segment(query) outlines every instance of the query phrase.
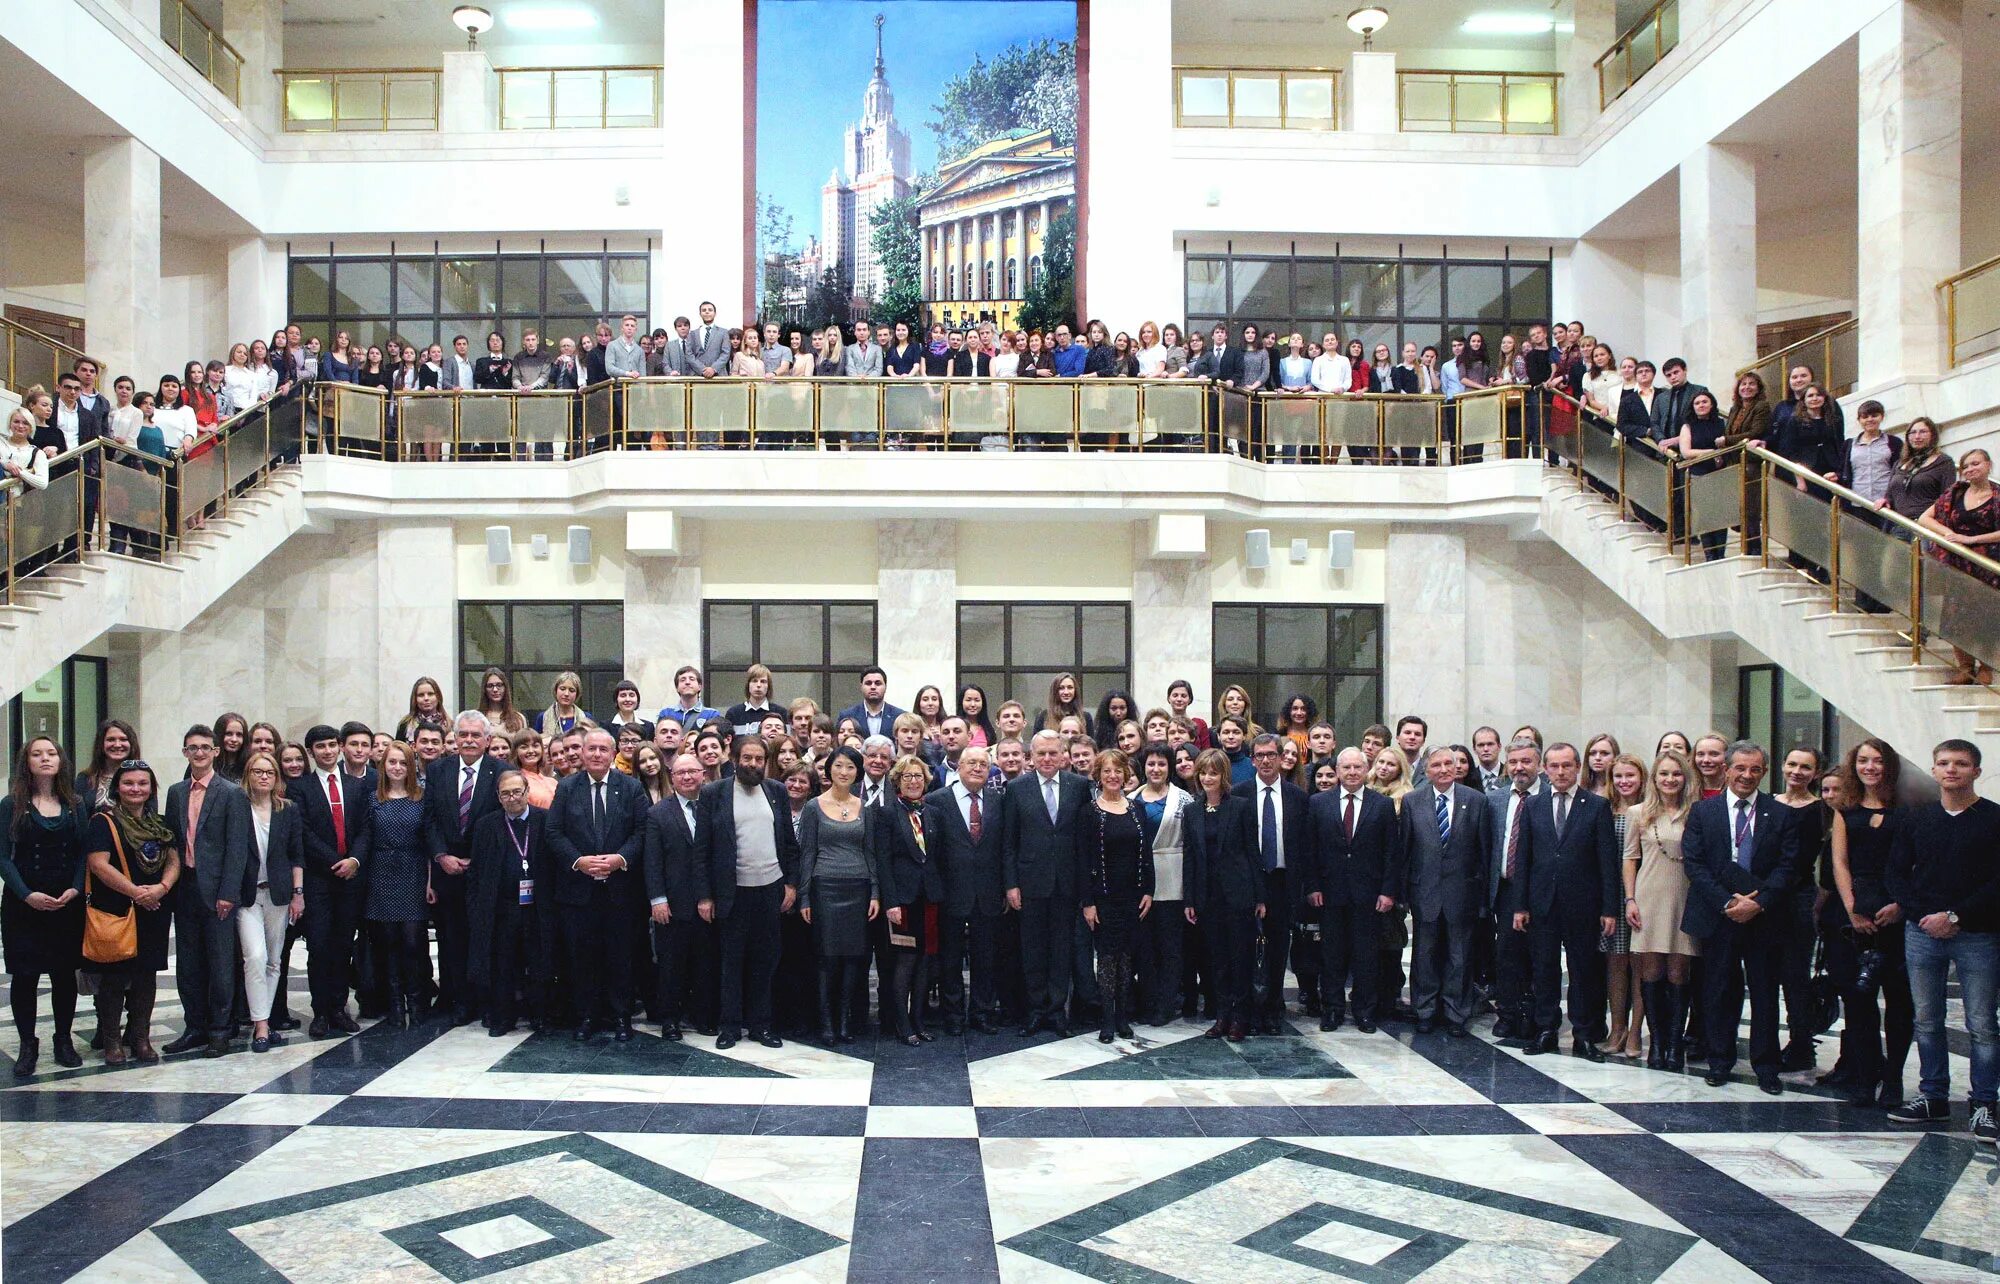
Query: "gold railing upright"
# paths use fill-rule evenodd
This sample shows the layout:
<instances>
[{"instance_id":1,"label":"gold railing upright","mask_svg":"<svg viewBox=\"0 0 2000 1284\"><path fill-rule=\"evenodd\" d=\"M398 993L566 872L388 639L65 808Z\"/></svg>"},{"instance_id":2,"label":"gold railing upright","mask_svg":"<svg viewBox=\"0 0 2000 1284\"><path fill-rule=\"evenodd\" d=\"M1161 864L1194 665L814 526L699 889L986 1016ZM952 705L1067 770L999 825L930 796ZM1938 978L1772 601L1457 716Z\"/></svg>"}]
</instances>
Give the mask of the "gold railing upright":
<instances>
[{"instance_id":1,"label":"gold railing upright","mask_svg":"<svg viewBox=\"0 0 2000 1284\"><path fill-rule=\"evenodd\" d=\"M1936 287L1944 295L1948 365L1953 368L1966 361L2000 350L2000 271L2000 256L1995 256L1946 278Z\"/></svg>"},{"instance_id":2,"label":"gold railing upright","mask_svg":"<svg viewBox=\"0 0 2000 1284\"><path fill-rule=\"evenodd\" d=\"M5 354L4 384L18 396L37 384L54 396L60 375L69 372L84 353L44 334L10 320L0 318L0 336L4 336Z\"/></svg>"},{"instance_id":3,"label":"gold railing upright","mask_svg":"<svg viewBox=\"0 0 2000 1284\"><path fill-rule=\"evenodd\" d=\"M1816 379L1836 398L1852 390L1858 380L1858 319L1850 319L1771 353L1736 372L1732 385L1746 374L1756 372L1764 381L1768 395L1774 402L1786 396L1788 371L1794 366L1805 365L1812 370Z\"/></svg>"},{"instance_id":4,"label":"gold railing upright","mask_svg":"<svg viewBox=\"0 0 2000 1284\"><path fill-rule=\"evenodd\" d=\"M437 68L317 69L286 69L273 73L280 78L283 127L287 132L435 131L439 128L441 70Z\"/></svg>"},{"instance_id":5,"label":"gold railing upright","mask_svg":"<svg viewBox=\"0 0 2000 1284\"><path fill-rule=\"evenodd\" d=\"M499 69L499 127L503 130L588 128L603 129L656 127L660 124L663 68L654 64L599 67L520 67Z\"/></svg>"},{"instance_id":6,"label":"gold railing upright","mask_svg":"<svg viewBox=\"0 0 2000 1284\"><path fill-rule=\"evenodd\" d=\"M1600 110L1618 98L1677 45L1680 37L1679 0L1658 0L1649 11L1620 36L1596 62L1600 99Z\"/></svg>"},{"instance_id":7,"label":"gold railing upright","mask_svg":"<svg viewBox=\"0 0 2000 1284\"><path fill-rule=\"evenodd\" d=\"M1182 128L1262 128L1328 131L1339 129L1340 70L1329 67L1260 67L1181 65L1174 68L1175 125Z\"/></svg>"},{"instance_id":8,"label":"gold railing upright","mask_svg":"<svg viewBox=\"0 0 2000 1284\"><path fill-rule=\"evenodd\" d=\"M1476 71L1441 69L1398 69L1398 123L1401 131L1531 135L1560 134L1560 72Z\"/></svg>"},{"instance_id":9,"label":"gold railing upright","mask_svg":"<svg viewBox=\"0 0 2000 1284\"><path fill-rule=\"evenodd\" d=\"M241 82L244 59L224 38L197 15L184 0L161 0L161 36L188 63L232 102L240 105Z\"/></svg>"}]
</instances>

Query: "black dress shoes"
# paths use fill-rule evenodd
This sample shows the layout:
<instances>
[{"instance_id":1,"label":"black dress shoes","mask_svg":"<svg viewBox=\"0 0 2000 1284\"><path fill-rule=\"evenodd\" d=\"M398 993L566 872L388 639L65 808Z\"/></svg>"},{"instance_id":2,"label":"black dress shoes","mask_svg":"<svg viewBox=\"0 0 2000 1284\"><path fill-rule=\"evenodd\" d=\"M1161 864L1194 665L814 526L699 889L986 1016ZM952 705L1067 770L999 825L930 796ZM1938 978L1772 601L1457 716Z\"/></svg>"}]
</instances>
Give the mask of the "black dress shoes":
<instances>
[{"instance_id":1,"label":"black dress shoes","mask_svg":"<svg viewBox=\"0 0 2000 1284\"><path fill-rule=\"evenodd\" d=\"M307 1031L309 1039L321 1039L327 1037L330 1032L329 1021L325 1016L316 1015L312 1019Z\"/></svg>"},{"instance_id":2,"label":"black dress shoes","mask_svg":"<svg viewBox=\"0 0 2000 1284\"><path fill-rule=\"evenodd\" d=\"M717 1050L726 1050L737 1045L739 1035L733 1031L716 1036L715 1046Z\"/></svg>"},{"instance_id":3,"label":"black dress shoes","mask_svg":"<svg viewBox=\"0 0 2000 1284\"><path fill-rule=\"evenodd\" d=\"M1042 1022L1030 1020L1023 1023L1018 1032L1019 1037L1027 1038L1035 1035L1042 1027Z\"/></svg>"},{"instance_id":4,"label":"black dress shoes","mask_svg":"<svg viewBox=\"0 0 2000 1284\"><path fill-rule=\"evenodd\" d=\"M1345 1014L1343 1010L1337 1009L1327 1009L1322 1016L1319 1027L1322 1032L1336 1031L1344 1024Z\"/></svg>"},{"instance_id":5,"label":"black dress shoes","mask_svg":"<svg viewBox=\"0 0 2000 1284\"><path fill-rule=\"evenodd\" d=\"M1378 1027L1374 1021L1370 1019L1357 1017L1355 1023L1356 1030L1365 1034L1372 1034L1378 1031Z\"/></svg>"},{"instance_id":6,"label":"black dress shoes","mask_svg":"<svg viewBox=\"0 0 2000 1284\"><path fill-rule=\"evenodd\" d=\"M512 1021L502 1022L495 1021L488 1025L488 1036L495 1038L504 1037L515 1032L516 1023Z\"/></svg>"},{"instance_id":7,"label":"black dress shoes","mask_svg":"<svg viewBox=\"0 0 2000 1284\"><path fill-rule=\"evenodd\" d=\"M1780 1069L1786 1072L1810 1070L1815 1066L1814 1046L1810 1039L1800 1042L1790 1042L1784 1048L1781 1056Z\"/></svg>"},{"instance_id":8,"label":"black dress shoes","mask_svg":"<svg viewBox=\"0 0 2000 1284\"><path fill-rule=\"evenodd\" d=\"M1594 1063L1602 1063L1606 1061L1606 1054L1596 1047L1594 1043L1587 1039L1575 1039L1572 1043L1572 1053Z\"/></svg>"},{"instance_id":9,"label":"black dress shoes","mask_svg":"<svg viewBox=\"0 0 2000 1284\"><path fill-rule=\"evenodd\" d=\"M206 1034L194 1031L189 1031L163 1046L161 1050L164 1055L175 1055L208 1045L210 1041Z\"/></svg>"},{"instance_id":10,"label":"black dress shoes","mask_svg":"<svg viewBox=\"0 0 2000 1284\"><path fill-rule=\"evenodd\" d=\"M615 1022L612 1033L615 1042L628 1042L634 1037L633 1025L628 1017L620 1017Z\"/></svg>"},{"instance_id":11,"label":"black dress shoes","mask_svg":"<svg viewBox=\"0 0 2000 1284\"><path fill-rule=\"evenodd\" d=\"M268 1024L271 1030L283 1032L295 1031L301 1028L301 1022L295 1017L286 1015L272 1017Z\"/></svg>"},{"instance_id":12,"label":"black dress shoes","mask_svg":"<svg viewBox=\"0 0 2000 1284\"><path fill-rule=\"evenodd\" d=\"M763 1031L752 1035L755 1041L766 1048L775 1049L784 1047L783 1040L772 1031Z\"/></svg>"},{"instance_id":13,"label":"black dress shoes","mask_svg":"<svg viewBox=\"0 0 2000 1284\"><path fill-rule=\"evenodd\" d=\"M1468 1037L1468 1030L1464 1024L1456 1021L1447 1023L1445 1030L1448 1037L1455 1039L1462 1039Z\"/></svg>"},{"instance_id":14,"label":"black dress shoes","mask_svg":"<svg viewBox=\"0 0 2000 1284\"><path fill-rule=\"evenodd\" d=\"M1415 1032L1421 1035L1433 1034L1435 1028L1434 1020L1427 1018L1419 1018L1415 1024Z\"/></svg>"},{"instance_id":15,"label":"black dress shoes","mask_svg":"<svg viewBox=\"0 0 2000 1284\"><path fill-rule=\"evenodd\" d=\"M662 1024L662 1037L667 1040L677 1042L682 1041L683 1033L680 1025L676 1022Z\"/></svg>"},{"instance_id":16,"label":"black dress shoes","mask_svg":"<svg viewBox=\"0 0 2000 1284\"><path fill-rule=\"evenodd\" d=\"M330 1015L327 1020L333 1028L341 1032L351 1034L358 1033L360 1028L358 1022L343 1008Z\"/></svg>"},{"instance_id":17,"label":"black dress shoes","mask_svg":"<svg viewBox=\"0 0 2000 1284\"><path fill-rule=\"evenodd\" d=\"M1768 1095L1781 1095L1784 1090L1782 1082L1777 1074L1767 1073L1758 1075L1758 1085L1760 1090Z\"/></svg>"},{"instance_id":18,"label":"black dress shoes","mask_svg":"<svg viewBox=\"0 0 2000 1284\"><path fill-rule=\"evenodd\" d=\"M1730 1078L1728 1071L1711 1070L1704 1075L1704 1082L1707 1086L1718 1087L1728 1083Z\"/></svg>"},{"instance_id":19,"label":"black dress shoes","mask_svg":"<svg viewBox=\"0 0 2000 1284\"><path fill-rule=\"evenodd\" d=\"M572 1037L576 1042L587 1042L595 1031L597 1027L594 1021L585 1018L578 1026Z\"/></svg>"},{"instance_id":20,"label":"black dress shoes","mask_svg":"<svg viewBox=\"0 0 2000 1284\"><path fill-rule=\"evenodd\" d=\"M1559 1049L1558 1037L1555 1031L1546 1031L1535 1037L1529 1043L1525 1053L1529 1055L1555 1054Z\"/></svg>"},{"instance_id":21,"label":"black dress shoes","mask_svg":"<svg viewBox=\"0 0 2000 1284\"><path fill-rule=\"evenodd\" d=\"M211 1039L203 1048L202 1054L204 1058L211 1059L220 1058L228 1052L227 1042Z\"/></svg>"}]
</instances>

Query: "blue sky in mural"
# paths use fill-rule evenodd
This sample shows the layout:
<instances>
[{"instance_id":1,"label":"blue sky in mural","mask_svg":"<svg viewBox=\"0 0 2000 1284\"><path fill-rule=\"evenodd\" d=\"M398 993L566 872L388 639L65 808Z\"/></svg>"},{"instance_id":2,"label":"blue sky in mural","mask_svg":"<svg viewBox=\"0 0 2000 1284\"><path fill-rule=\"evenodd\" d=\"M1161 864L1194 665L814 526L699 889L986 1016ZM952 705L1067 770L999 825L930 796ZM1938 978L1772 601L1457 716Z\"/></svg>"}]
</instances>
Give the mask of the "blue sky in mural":
<instances>
[{"instance_id":1,"label":"blue sky in mural","mask_svg":"<svg viewBox=\"0 0 2000 1284\"><path fill-rule=\"evenodd\" d=\"M939 163L933 134L924 125L945 82L968 66L976 53L990 58L1012 44L1075 39L1074 0L761 0L758 21L758 101L757 188L775 198L792 215L795 242L819 233L820 190L840 154L843 129L858 118L872 70L875 13L884 14L884 57L897 120L910 136L914 170L927 173Z\"/></svg>"}]
</instances>

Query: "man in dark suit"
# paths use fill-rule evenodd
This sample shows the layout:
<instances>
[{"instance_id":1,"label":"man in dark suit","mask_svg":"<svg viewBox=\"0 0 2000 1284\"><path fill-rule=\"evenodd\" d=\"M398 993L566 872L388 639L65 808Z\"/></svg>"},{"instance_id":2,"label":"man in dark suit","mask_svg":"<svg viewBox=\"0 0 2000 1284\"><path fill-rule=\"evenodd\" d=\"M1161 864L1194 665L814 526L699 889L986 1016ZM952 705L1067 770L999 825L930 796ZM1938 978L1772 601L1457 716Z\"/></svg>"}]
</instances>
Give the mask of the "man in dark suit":
<instances>
[{"instance_id":1,"label":"man in dark suit","mask_svg":"<svg viewBox=\"0 0 2000 1284\"><path fill-rule=\"evenodd\" d=\"M464 876L468 928L467 978L473 990L484 995L486 1026L491 1037L502 1037L516 1029L518 989L525 995L531 1031L541 1032L549 1021L548 980L553 974L556 933L550 893L557 873L547 848L545 811L529 806L526 779L518 770L502 769L494 784L499 806L474 822L470 843L470 868Z\"/></svg>"},{"instance_id":2,"label":"man in dark suit","mask_svg":"<svg viewBox=\"0 0 2000 1284\"><path fill-rule=\"evenodd\" d=\"M940 907L939 986L947 1033L959 1034L967 1020L979 1032L992 1033L999 1004L996 969L999 923L1007 907L1001 856L1001 830L997 791L987 790L990 768L986 749L975 746L960 750L953 781L927 795L925 828L933 860L943 873L944 897ZM971 969L971 1000L968 1014L962 969L969 946Z\"/></svg>"},{"instance_id":3,"label":"man in dark suit","mask_svg":"<svg viewBox=\"0 0 2000 1284\"><path fill-rule=\"evenodd\" d=\"M233 920L244 872L256 857L249 801L242 789L213 770L217 739L209 726L196 724L184 734L183 752L189 764L189 777L170 786L164 820L181 845L181 879L174 896L177 986L185 1017L186 1031L162 1050L169 1055L203 1046L206 1056L219 1057L227 1050L236 977L236 928Z\"/></svg>"},{"instance_id":4,"label":"man in dark suit","mask_svg":"<svg viewBox=\"0 0 2000 1284\"><path fill-rule=\"evenodd\" d=\"M316 1040L333 1032L358 1033L359 1025L347 1011L348 992L354 981L355 944L365 905L365 881L359 856L373 814L372 799L376 785L373 770L351 771L351 765L367 763L373 735L365 724L353 721L338 729L322 723L307 732L307 748L313 764L307 778L289 783L286 797L300 808L303 824L306 901L304 919L308 949L308 977L313 1015L307 1033Z\"/></svg>"},{"instance_id":5,"label":"man in dark suit","mask_svg":"<svg viewBox=\"0 0 2000 1284\"><path fill-rule=\"evenodd\" d=\"M1430 1033L1442 1008L1447 1034L1461 1039L1472 1014L1471 946L1475 925L1484 914L1487 855L1486 799L1482 793L1455 782L1457 760L1451 748L1433 749L1425 761L1426 782L1405 796L1401 814L1403 838L1397 872L1398 898L1411 907L1414 939L1412 978L1417 1033Z\"/></svg>"},{"instance_id":6,"label":"man in dark suit","mask_svg":"<svg viewBox=\"0 0 2000 1284\"><path fill-rule=\"evenodd\" d=\"M904 711L886 701L886 674L881 668L872 666L863 672L861 679L862 700L840 712L835 721L852 717L861 724L864 738L875 735L893 736L893 723Z\"/></svg>"},{"instance_id":7,"label":"man in dark suit","mask_svg":"<svg viewBox=\"0 0 2000 1284\"><path fill-rule=\"evenodd\" d=\"M1487 845L1490 856L1486 882L1486 902L1493 914L1492 997L1496 1011L1494 1037L1534 1039L1536 1033L1532 1008L1531 963L1526 908L1526 878L1533 835L1526 823L1527 806L1542 787L1540 751L1529 737L1516 738L1504 756L1506 776L1488 794Z\"/></svg>"},{"instance_id":8,"label":"man in dark suit","mask_svg":"<svg viewBox=\"0 0 2000 1284\"><path fill-rule=\"evenodd\" d=\"M735 741L734 774L702 786L696 823L705 834L706 862L697 872L698 913L719 925L721 986L717 1049L733 1048L744 1033L747 1016L749 1036L769 1049L784 1046L772 1028L772 984L780 958L782 917L796 902L800 857L784 786L763 776L767 753L763 739L751 735Z\"/></svg>"},{"instance_id":9,"label":"man in dark suit","mask_svg":"<svg viewBox=\"0 0 2000 1284\"><path fill-rule=\"evenodd\" d=\"M1028 1010L1020 1033L1026 1038L1045 1026L1064 1038L1071 1032L1066 1018L1073 948L1073 921L1079 917L1080 878L1075 851L1077 825L1090 793L1085 779L1064 769L1065 751L1059 734L1045 729L1034 734L1031 750L1033 768L1007 784L1002 797L1002 874L1008 906L1021 915L1021 952Z\"/></svg>"},{"instance_id":10,"label":"man in dark suit","mask_svg":"<svg viewBox=\"0 0 2000 1284\"><path fill-rule=\"evenodd\" d=\"M1556 1052L1562 1016L1562 973L1566 961L1573 1053L1598 1063L1605 1058L1595 1045L1608 1034L1604 1027L1606 976L1600 940L1613 932L1622 902L1622 872L1609 803L1579 786L1580 756L1574 745L1557 742L1543 756L1550 789L1532 799L1523 818L1530 837L1526 874L1526 901L1513 907L1527 912L1533 974L1535 1034L1529 1053Z\"/></svg>"},{"instance_id":11,"label":"man in dark suit","mask_svg":"<svg viewBox=\"0 0 2000 1284\"><path fill-rule=\"evenodd\" d=\"M663 1036L675 1042L682 1038L682 1017L691 1009L697 1029L713 1029L715 1018L709 996L714 992L715 932L699 910L707 854L697 808L706 770L694 754L684 752L675 756L668 771L672 792L648 812L645 834L644 871L657 969L657 992Z\"/></svg>"},{"instance_id":12,"label":"man in dark suit","mask_svg":"<svg viewBox=\"0 0 2000 1284\"><path fill-rule=\"evenodd\" d=\"M1233 789L1236 796L1250 800L1257 821L1260 859L1265 878L1266 917L1262 921L1265 940L1264 981L1266 988L1258 1020L1258 1033L1279 1035L1285 1011L1285 977L1292 930L1310 894L1312 846L1307 795L1282 775L1280 737L1267 733L1254 739L1251 750L1254 777Z\"/></svg>"},{"instance_id":13,"label":"man in dark suit","mask_svg":"<svg viewBox=\"0 0 2000 1284\"><path fill-rule=\"evenodd\" d=\"M635 901L643 843L646 793L634 778L611 769L616 747L610 732L592 727L583 738L583 769L559 782L546 823L547 841L556 866L554 898L559 908L579 1020L576 1039L584 1042L595 1029L609 1028L618 1042L631 1039L632 967L639 916Z\"/></svg>"},{"instance_id":14,"label":"man in dark suit","mask_svg":"<svg viewBox=\"0 0 2000 1284\"><path fill-rule=\"evenodd\" d=\"M1365 787L1370 758L1358 748L1348 747L1336 757L1337 787L1313 796L1308 803L1308 902L1320 908L1322 928L1322 1031L1332 1032L1343 1024L1351 972L1353 1016L1360 1032L1374 1033L1379 1012L1379 941L1382 919L1394 905L1395 856L1399 835L1396 807L1387 797Z\"/></svg>"},{"instance_id":15,"label":"man in dark suit","mask_svg":"<svg viewBox=\"0 0 2000 1284\"><path fill-rule=\"evenodd\" d=\"M1786 929L1780 910L1794 885L1802 857L1793 811L1758 789L1769 764L1763 748L1741 740L1727 751L1724 793L1696 803L1688 814L1681 847L1690 889L1681 928L1702 942L1703 1009L1709 1068L1706 1083L1716 1087L1726 1081L1736 1061L1738 1033L1746 988L1751 1006L1750 1054L1760 1089L1772 1095L1782 1092L1778 1015L1779 980Z\"/></svg>"},{"instance_id":16,"label":"man in dark suit","mask_svg":"<svg viewBox=\"0 0 2000 1284\"><path fill-rule=\"evenodd\" d=\"M1677 439L1690 413L1694 396L1710 392L1707 388L1689 381L1685 359L1673 357L1667 360L1661 370L1667 386L1657 391L1651 412L1650 438L1657 443Z\"/></svg>"},{"instance_id":17,"label":"man in dark suit","mask_svg":"<svg viewBox=\"0 0 2000 1284\"><path fill-rule=\"evenodd\" d=\"M424 790L427 835L435 858L430 884L435 897L430 913L437 932L440 977L439 1006L450 1008L452 1025L469 1023L478 999L467 984L469 933L467 920L466 873L472 853L472 836L480 821L499 808L496 788L500 765L485 751L491 734L487 717L475 710L462 712L455 721L457 756L440 758L428 767Z\"/></svg>"}]
</instances>

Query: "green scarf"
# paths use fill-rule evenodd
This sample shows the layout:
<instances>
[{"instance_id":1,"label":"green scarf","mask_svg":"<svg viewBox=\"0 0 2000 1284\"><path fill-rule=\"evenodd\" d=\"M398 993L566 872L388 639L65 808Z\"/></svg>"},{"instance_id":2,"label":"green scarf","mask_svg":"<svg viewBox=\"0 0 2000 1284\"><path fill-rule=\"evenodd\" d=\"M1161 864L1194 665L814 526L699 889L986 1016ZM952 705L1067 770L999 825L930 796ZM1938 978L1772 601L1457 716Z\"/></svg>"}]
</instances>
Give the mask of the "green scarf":
<instances>
[{"instance_id":1,"label":"green scarf","mask_svg":"<svg viewBox=\"0 0 2000 1284\"><path fill-rule=\"evenodd\" d=\"M142 881L141 874L154 881L164 868L168 853L178 846L174 834L158 814L149 812L135 817L122 805L114 804L104 809L122 844L127 865L127 876L136 883Z\"/></svg>"}]
</instances>

